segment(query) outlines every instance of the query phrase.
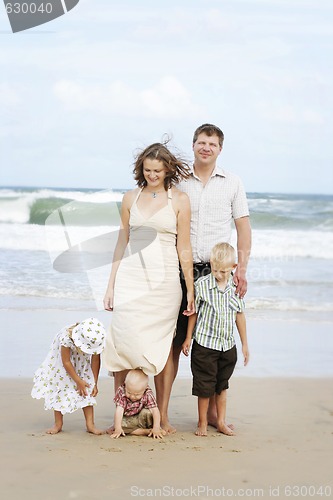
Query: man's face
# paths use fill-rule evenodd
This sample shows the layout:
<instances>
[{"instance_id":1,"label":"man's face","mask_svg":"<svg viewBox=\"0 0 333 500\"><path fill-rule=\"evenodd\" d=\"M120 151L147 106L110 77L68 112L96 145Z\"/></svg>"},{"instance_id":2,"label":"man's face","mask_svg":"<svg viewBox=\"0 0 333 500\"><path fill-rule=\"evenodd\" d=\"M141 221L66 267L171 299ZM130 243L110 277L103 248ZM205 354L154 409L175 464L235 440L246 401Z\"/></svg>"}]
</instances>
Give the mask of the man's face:
<instances>
[{"instance_id":1,"label":"man's face","mask_svg":"<svg viewBox=\"0 0 333 500\"><path fill-rule=\"evenodd\" d=\"M193 145L193 150L196 163L207 164L215 164L216 161L222 149L222 148L219 144L219 139L217 135L208 136L204 133L201 133Z\"/></svg>"}]
</instances>

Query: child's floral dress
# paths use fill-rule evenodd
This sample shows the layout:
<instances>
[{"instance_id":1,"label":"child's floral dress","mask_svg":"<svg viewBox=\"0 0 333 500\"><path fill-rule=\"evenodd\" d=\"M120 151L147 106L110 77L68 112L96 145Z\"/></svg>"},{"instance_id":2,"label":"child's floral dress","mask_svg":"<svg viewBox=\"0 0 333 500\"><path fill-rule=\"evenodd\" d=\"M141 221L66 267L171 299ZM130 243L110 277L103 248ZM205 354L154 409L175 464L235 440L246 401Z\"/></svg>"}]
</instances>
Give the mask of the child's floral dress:
<instances>
[{"instance_id":1,"label":"child's floral dress","mask_svg":"<svg viewBox=\"0 0 333 500\"><path fill-rule=\"evenodd\" d=\"M38 399L45 398L44 406L45 410L57 410L63 414L73 412L81 408L88 406L96 405L96 399L90 395L95 383L91 367L91 355L84 353L76 347L69 334L68 327L65 327L58 332L54 339L47 357L35 373L33 381L34 383L31 393L32 397ZM78 376L91 385L87 388L88 396L84 397L79 395L75 388L76 386L75 382L67 373L63 365L61 355L61 346L68 347L71 349L70 359Z\"/></svg>"}]
</instances>

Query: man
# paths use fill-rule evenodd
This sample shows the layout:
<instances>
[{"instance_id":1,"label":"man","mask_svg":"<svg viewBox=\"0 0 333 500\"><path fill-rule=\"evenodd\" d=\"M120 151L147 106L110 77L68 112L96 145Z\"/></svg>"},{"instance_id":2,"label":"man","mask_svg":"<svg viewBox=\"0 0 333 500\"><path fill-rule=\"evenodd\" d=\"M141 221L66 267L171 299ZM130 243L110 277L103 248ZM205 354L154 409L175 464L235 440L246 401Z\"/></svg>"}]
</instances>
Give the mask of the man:
<instances>
[{"instance_id":1,"label":"man","mask_svg":"<svg viewBox=\"0 0 333 500\"><path fill-rule=\"evenodd\" d=\"M204 124L196 129L193 138L194 163L192 173L190 178L180 183L179 189L187 193L190 199L191 207L191 241L194 265L194 279L209 273L210 269L209 259L211 250L217 242L229 242L231 235L231 221L233 220L236 228L237 236L237 245L238 265L233 277L236 287L236 292L242 299L247 291L246 271L251 248L251 229L247 199L242 183L237 176L223 170L216 165L217 159L223 148L224 133L216 126L211 124ZM186 336L188 318L181 313L186 309L186 288L182 278L183 300L177 325L177 331L173 344L174 369L175 377L177 376L181 348ZM212 402L209 407L208 414L208 422L214 426L216 422L215 406Z\"/></svg>"}]
</instances>

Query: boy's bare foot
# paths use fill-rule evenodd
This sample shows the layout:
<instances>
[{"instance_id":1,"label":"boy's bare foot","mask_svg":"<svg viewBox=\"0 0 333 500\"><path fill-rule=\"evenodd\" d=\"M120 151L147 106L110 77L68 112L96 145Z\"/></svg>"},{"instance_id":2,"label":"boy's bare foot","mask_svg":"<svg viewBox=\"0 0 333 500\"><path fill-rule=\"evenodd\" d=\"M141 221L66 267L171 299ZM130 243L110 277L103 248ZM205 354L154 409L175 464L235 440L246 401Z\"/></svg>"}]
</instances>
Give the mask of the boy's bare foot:
<instances>
[{"instance_id":1,"label":"boy's bare foot","mask_svg":"<svg viewBox=\"0 0 333 500\"><path fill-rule=\"evenodd\" d=\"M234 427L233 425L231 429L231 426L224 423L217 425L217 431L222 433L226 435L232 436L236 434L233 431Z\"/></svg>"},{"instance_id":2,"label":"boy's bare foot","mask_svg":"<svg viewBox=\"0 0 333 500\"><path fill-rule=\"evenodd\" d=\"M87 426L87 432L91 433L95 435L101 435L105 434L105 431L98 429L94 426Z\"/></svg>"},{"instance_id":3,"label":"boy's bare foot","mask_svg":"<svg viewBox=\"0 0 333 500\"><path fill-rule=\"evenodd\" d=\"M51 428L46 430L45 432L48 434L49 434L53 435L58 433L62 431L62 426L56 425L56 424Z\"/></svg>"},{"instance_id":4,"label":"boy's bare foot","mask_svg":"<svg viewBox=\"0 0 333 500\"><path fill-rule=\"evenodd\" d=\"M199 421L197 429L195 432L195 435L198 436L207 436L207 424L201 424Z\"/></svg>"}]
</instances>

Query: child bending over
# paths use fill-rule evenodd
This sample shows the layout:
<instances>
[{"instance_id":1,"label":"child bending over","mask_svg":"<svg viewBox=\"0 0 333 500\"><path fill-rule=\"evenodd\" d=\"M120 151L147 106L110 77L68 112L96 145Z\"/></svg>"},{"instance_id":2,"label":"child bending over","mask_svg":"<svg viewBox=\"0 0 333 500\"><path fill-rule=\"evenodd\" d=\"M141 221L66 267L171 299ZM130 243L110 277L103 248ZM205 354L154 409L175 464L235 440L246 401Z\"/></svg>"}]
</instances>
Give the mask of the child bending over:
<instances>
[{"instance_id":1,"label":"child bending over","mask_svg":"<svg viewBox=\"0 0 333 500\"><path fill-rule=\"evenodd\" d=\"M44 398L44 406L45 410L53 409L54 413L54 426L47 430L47 434L55 434L61 432L63 425L63 414L71 413L82 407L85 416L87 432L97 435L105 433L95 427L94 420L93 406L96 405L96 397L98 393L97 384L100 367L100 354L104 348L105 338L105 328L96 318L90 318L78 323L62 328L56 335L46 358L34 375L34 384L32 389L31 396L37 399Z\"/></svg>"},{"instance_id":2,"label":"child bending over","mask_svg":"<svg viewBox=\"0 0 333 500\"><path fill-rule=\"evenodd\" d=\"M116 404L116 408L114 420L114 429L110 438L117 438L126 434L137 435L142 435L155 438L162 438L166 433L160 427L160 413L153 393L151 389L148 385L148 377L141 369L135 369L128 372L126 376L125 381L117 390L114 400Z\"/></svg>"}]
</instances>

